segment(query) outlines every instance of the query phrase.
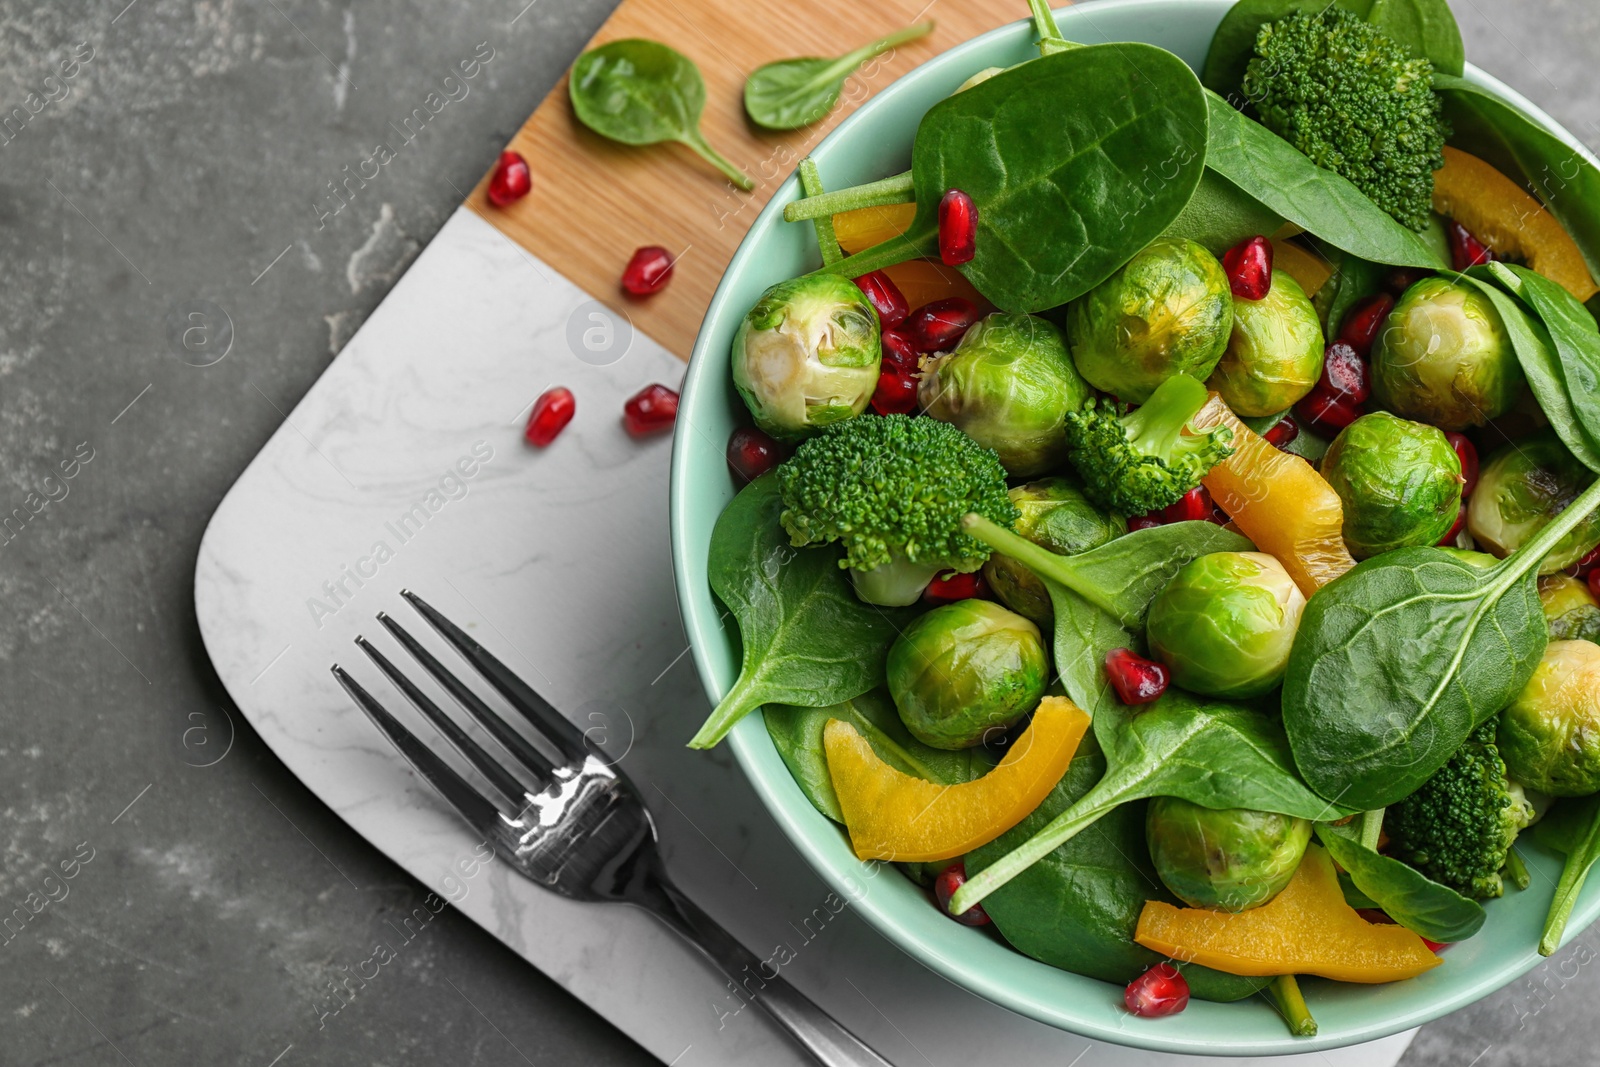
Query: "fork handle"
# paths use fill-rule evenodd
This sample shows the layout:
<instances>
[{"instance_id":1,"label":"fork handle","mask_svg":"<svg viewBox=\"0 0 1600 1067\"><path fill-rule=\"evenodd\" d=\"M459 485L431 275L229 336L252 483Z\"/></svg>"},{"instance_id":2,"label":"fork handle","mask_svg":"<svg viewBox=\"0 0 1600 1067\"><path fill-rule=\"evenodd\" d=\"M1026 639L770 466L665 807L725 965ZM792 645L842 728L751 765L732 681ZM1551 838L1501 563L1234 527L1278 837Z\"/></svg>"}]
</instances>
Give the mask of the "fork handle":
<instances>
[{"instance_id":1,"label":"fork handle","mask_svg":"<svg viewBox=\"0 0 1600 1067\"><path fill-rule=\"evenodd\" d=\"M786 1030L793 1039L824 1067L893 1067L888 1062L788 982L776 970L745 947L664 877L657 877L658 885L666 900L665 904L647 907L716 964L737 990L736 997L754 1002Z\"/></svg>"}]
</instances>

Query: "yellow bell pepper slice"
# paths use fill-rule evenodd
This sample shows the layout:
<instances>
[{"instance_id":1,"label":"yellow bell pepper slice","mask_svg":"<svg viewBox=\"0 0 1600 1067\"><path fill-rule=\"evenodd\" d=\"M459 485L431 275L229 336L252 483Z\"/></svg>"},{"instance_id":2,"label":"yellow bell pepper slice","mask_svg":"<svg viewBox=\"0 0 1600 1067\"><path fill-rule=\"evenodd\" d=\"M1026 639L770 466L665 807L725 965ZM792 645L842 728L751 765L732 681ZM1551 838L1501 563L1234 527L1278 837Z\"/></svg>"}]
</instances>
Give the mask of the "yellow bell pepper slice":
<instances>
[{"instance_id":1,"label":"yellow bell pepper slice","mask_svg":"<svg viewBox=\"0 0 1600 1067\"><path fill-rule=\"evenodd\" d=\"M1314 297L1332 275L1334 269L1325 259L1288 240L1274 238L1272 242L1274 253L1273 265L1275 269L1282 270L1293 278L1301 287L1308 298Z\"/></svg>"},{"instance_id":2,"label":"yellow bell pepper slice","mask_svg":"<svg viewBox=\"0 0 1600 1067\"><path fill-rule=\"evenodd\" d=\"M1146 901L1134 935L1137 943L1171 958L1242 976L1312 974L1344 982L1374 984L1416 977L1443 962L1418 935L1400 926L1368 923L1344 901L1333 863L1324 849L1311 845L1288 886L1265 906L1237 913L1178 907L1162 901Z\"/></svg>"},{"instance_id":3,"label":"yellow bell pepper slice","mask_svg":"<svg viewBox=\"0 0 1600 1067\"><path fill-rule=\"evenodd\" d=\"M883 762L853 725L831 719L824 728L824 743L830 774L856 854L861 858L908 862L925 862L958 858L1015 826L1039 805L1062 777L1090 724L1090 717L1066 697L1044 697L1030 724L999 763L984 776L962 785L946 786L908 775Z\"/></svg>"},{"instance_id":4,"label":"yellow bell pepper slice","mask_svg":"<svg viewBox=\"0 0 1600 1067\"><path fill-rule=\"evenodd\" d=\"M853 254L905 233L914 221L916 210L916 203L868 207L833 215L836 238L845 252Z\"/></svg>"}]
</instances>

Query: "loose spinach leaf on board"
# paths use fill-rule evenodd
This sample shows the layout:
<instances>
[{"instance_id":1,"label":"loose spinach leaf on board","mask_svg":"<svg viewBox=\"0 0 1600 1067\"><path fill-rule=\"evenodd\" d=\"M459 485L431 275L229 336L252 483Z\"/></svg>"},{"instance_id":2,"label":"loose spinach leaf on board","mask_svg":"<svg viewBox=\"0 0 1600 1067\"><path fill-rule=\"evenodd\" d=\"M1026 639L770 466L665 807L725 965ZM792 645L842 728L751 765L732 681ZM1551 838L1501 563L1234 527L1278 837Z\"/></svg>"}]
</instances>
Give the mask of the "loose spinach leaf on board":
<instances>
[{"instance_id":1,"label":"loose spinach leaf on board","mask_svg":"<svg viewBox=\"0 0 1600 1067\"><path fill-rule=\"evenodd\" d=\"M748 116L757 126L772 130L791 130L803 128L823 119L839 100L846 79L864 62L932 32L934 23L925 22L888 35L837 58L804 57L781 60L763 65L750 74L744 86L744 104Z\"/></svg>"},{"instance_id":2,"label":"loose spinach leaf on board","mask_svg":"<svg viewBox=\"0 0 1600 1067\"><path fill-rule=\"evenodd\" d=\"M1219 257L1237 243L1252 236L1273 234L1283 225L1283 218L1249 195L1211 168L1207 167L1193 196L1180 214L1162 236L1193 240Z\"/></svg>"},{"instance_id":3,"label":"loose spinach leaf on board","mask_svg":"<svg viewBox=\"0 0 1600 1067\"><path fill-rule=\"evenodd\" d=\"M646 145L669 141L681 142L718 168L732 183L747 191L754 189L752 180L713 149L698 128L705 100L705 86L697 66L688 58L659 42L643 39L625 39L606 44L581 55L571 70L568 92L579 120L598 134L627 145Z\"/></svg>"},{"instance_id":4,"label":"loose spinach leaf on board","mask_svg":"<svg viewBox=\"0 0 1600 1067\"><path fill-rule=\"evenodd\" d=\"M1316 833L1335 861L1346 873L1355 887L1375 907L1382 909L1396 922L1424 938L1441 943L1459 942L1473 936L1483 925L1487 915L1481 905L1430 879L1401 861L1380 854L1357 840L1352 828L1317 824Z\"/></svg>"},{"instance_id":5,"label":"loose spinach leaf on board","mask_svg":"<svg viewBox=\"0 0 1600 1067\"><path fill-rule=\"evenodd\" d=\"M1230 106L1222 97L1207 91L1211 127L1205 163L1279 215L1342 251L1377 263L1435 269L1446 266L1434 250L1372 202L1355 185L1333 171L1319 167L1289 143Z\"/></svg>"},{"instance_id":6,"label":"loose spinach leaf on board","mask_svg":"<svg viewBox=\"0 0 1600 1067\"><path fill-rule=\"evenodd\" d=\"M835 547L795 549L778 522L783 506L775 475L770 473L751 483L728 505L713 528L707 576L715 594L737 619L742 642L742 668L737 680L689 744L694 748L712 748L748 712L767 702L822 707L854 698L883 683L887 649L915 612L864 605L855 595Z\"/></svg>"},{"instance_id":7,"label":"loose spinach leaf on board","mask_svg":"<svg viewBox=\"0 0 1600 1067\"><path fill-rule=\"evenodd\" d=\"M1001 934L1016 950L1052 966L1112 983L1124 984L1164 958L1132 941L1139 915L1147 899L1177 903L1158 878L1151 863L1145 839L1145 804L1131 803L1112 812L1095 825L1059 847L990 896L983 905ZM1025 842L1089 791L1105 772L1105 758L1093 736L1084 737L1063 779L1032 814L999 838L965 857L968 875L988 867ZM1216 1001L1236 1001L1259 991L1272 979L1236 977L1196 965L1180 965L1194 997Z\"/></svg>"},{"instance_id":8,"label":"loose spinach leaf on board","mask_svg":"<svg viewBox=\"0 0 1600 1067\"><path fill-rule=\"evenodd\" d=\"M822 732L830 719L838 719L854 726L886 763L905 773L943 785L956 785L979 778L993 767L983 746L957 751L936 750L916 740L904 726L886 689L877 688L856 698L822 708L769 704L763 708L764 721L779 753L804 794L821 813L838 823L844 822L828 767Z\"/></svg>"},{"instance_id":9,"label":"loose spinach leaf on board","mask_svg":"<svg viewBox=\"0 0 1600 1067\"><path fill-rule=\"evenodd\" d=\"M1566 858L1547 917L1538 950L1541 955L1549 956L1559 948L1569 918L1590 870L1600 855L1600 794L1562 801L1532 830L1536 841L1563 854Z\"/></svg>"},{"instance_id":10,"label":"loose spinach leaf on board","mask_svg":"<svg viewBox=\"0 0 1600 1067\"><path fill-rule=\"evenodd\" d=\"M1176 796L1212 809L1243 808L1274 812L1319 821L1342 817L1350 811L1313 793L1295 774L1289 746L1280 726L1267 715L1243 705L1200 699L1173 687L1154 703L1141 708L1107 700L1095 712L1092 725L1109 768L1096 785L1065 811L964 885L950 903L953 914L967 909L1123 804L1156 796Z\"/></svg>"},{"instance_id":11,"label":"loose spinach leaf on board","mask_svg":"<svg viewBox=\"0 0 1600 1067\"><path fill-rule=\"evenodd\" d=\"M1193 72L1172 53L1148 44L1121 43L1075 47L1016 66L933 106L919 125L912 154L917 213L907 233L823 269L852 278L914 258L937 257L937 205L948 190L959 189L971 196L978 211L974 259L958 268L987 299L1006 312L1035 312L1059 306L1097 285L1169 226L1191 198L1204 166L1207 117L1203 92Z\"/></svg>"}]
</instances>

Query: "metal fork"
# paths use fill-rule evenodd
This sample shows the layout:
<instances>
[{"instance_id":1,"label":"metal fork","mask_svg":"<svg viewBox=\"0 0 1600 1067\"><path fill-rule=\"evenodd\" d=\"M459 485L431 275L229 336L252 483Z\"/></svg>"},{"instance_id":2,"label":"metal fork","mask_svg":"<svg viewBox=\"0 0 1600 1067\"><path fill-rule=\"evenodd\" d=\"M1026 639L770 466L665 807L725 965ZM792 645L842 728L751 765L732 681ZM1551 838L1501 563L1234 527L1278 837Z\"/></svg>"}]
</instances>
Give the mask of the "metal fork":
<instances>
[{"instance_id":1,"label":"metal fork","mask_svg":"<svg viewBox=\"0 0 1600 1067\"><path fill-rule=\"evenodd\" d=\"M330 669L343 687L423 778L430 782L515 870L542 886L575 901L628 903L649 911L708 957L737 987L742 988L817 1061L830 1067L889 1066L887 1062L778 975L767 977L769 968L671 883L660 860L653 821L636 789L619 768L609 765L583 733L489 652L414 593L402 589L401 596L530 723L561 758L553 761L527 741L392 618L380 611L377 620L539 786L531 790L462 729L379 650L360 635L354 641L374 664L500 794L499 800L484 795L399 722L337 663Z\"/></svg>"}]
</instances>

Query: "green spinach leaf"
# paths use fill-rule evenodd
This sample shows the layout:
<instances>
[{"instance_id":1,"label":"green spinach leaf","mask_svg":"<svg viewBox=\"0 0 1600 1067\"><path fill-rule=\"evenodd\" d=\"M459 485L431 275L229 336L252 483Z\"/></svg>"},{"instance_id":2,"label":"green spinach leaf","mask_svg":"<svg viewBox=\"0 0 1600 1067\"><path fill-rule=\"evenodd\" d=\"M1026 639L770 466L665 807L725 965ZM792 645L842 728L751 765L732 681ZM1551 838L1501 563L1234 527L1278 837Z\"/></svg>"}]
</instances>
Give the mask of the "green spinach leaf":
<instances>
[{"instance_id":1,"label":"green spinach leaf","mask_svg":"<svg viewBox=\"0 0 1600 1067\"><path fill-rule=\"evenodd\" d=\"M1486 915L1481 905L1430 879L1401 861L1382 855L1357 840L1351 828L1317 824L1316 833L1335 861L1345 871L1353 885L1372 906L1382 909L1399 924L1427 939L1442 943L1458 942L1473 936L1483 925Z\"/></svg>"},{"instance_id":2,"label":"green spinach leaf","mask_svg":"<svg viewBox=\"0 0 1600 1067\"><path fill-rule=\"evenodd\" d=\"M1178 217L1162 236L1193 240L1219 257L1237 243L1252 236L1273 234L1282 226L1284 219L1212 169L1207 167L1193 196Z\"/></svg>"},{"instance_id":3,"label":"green spinach leaf","mask_svg":"<svg viewBox=\"0 0 1600 1067\"><path fill-rule=\"evenodd\" d=\"M1322 319L1325 336L1330 339L1336 338L1347 314L1357 303L1380 290L1389 271L1388 267L1342 252L1330 246L1325 246L1320 249L1334 266L1334 271L1313 299L1313 303Z\"/></svg>"},{"instance_id":4,"label":"green spinach leaf","mask_svg":"<svg viewBox=\"0 0 1600 1067\"><path fill-rule=\"evenodd\" d=\"M1556 887L1538 949L1540 955L1551 956L1560 945L1569 918L1590 870L1600 855L1600 794L1562 801L1532 830L1536 841L1565 855L1566 859Z\"/></svg>"},{"instance_id":5,"label":"green spinach leaf","mask_svg":"<svg viewBox=\"0 0 1600 1067\"><path fill-rule=\"evenodd\" d=\"M824 707L857 697L882 683L888 646L914 615L914 611L867 606L856 597L846 574L838 565L841 553L836 547L795 549L778 522L783 506L775 476L769 472L742 490L718 518L711 539L708 573L712 590L737 618L742 641L742 673L689 744L694 748L710 748L720 741L746 713L767 702Z\"/></svg>"},{"instance_id":6,"label":"green spinach leaf","mask_svg":"<svg viewBox=\"0 0 1600 1067\"><path fill-rule=\"evenodd\" d=\"M1164 958L1132 940L1145 900L1177 902L1158 879L1150 860L1145 838L1145 804L1137 802L1118 808L1081 834L1057 848L988 897L983 904L999 932L1017 950L1054 967L1121 985ZM1064 777L1039 808L1006 834L966 856L967 873L979 873L1022 845L1084 796L1105 773L1106 760L1093 736L1085 736ZM1267 985L1272 979L1236 977L1196 965L1180 965L1195 998L1231 1002L1251 995Z\"/></svg>"},{"instance_id":7,"label":"green spinach leaf","mask_svg":"<svg viewBox=\"0 0 1600 1067\"><path fill-rule=\"evenodd\" d=\"M626 38L603 45L580 56L571 72L568 91L578 119L598 134L625 144L642 146L671 140L684 144L718 168L733 184L747 191L754 189L752 180L712 148L698 128L705 101L705 85L698 69L690 59L658 41Z\"/></svg>"},{"instance_id":8,"label":"green spinach leaf","mask_svg":"<svg viewBox=\"0 0 1600 1067\"><path fill-rule=\"evenodd\" d=\"M925 22L883 37L837 58L800 57L772 62L757 68L746 80L743 96L747 115L754 124L765 129L782 131L800 129L823 119L838 101L847 78L864 62L932 32L935 23Z\"/></svg>"},{"instance_id":9,"label":"green spinach leaf","mask_svg":"<svg viewBox=\"0 0 1600 1067\"><path fill-rule=\"evenodd\" d=\"M1391 39L1405 47L1415 56L1428 59L1438 73L1459 76L1464 72L1465 51L1459 27L1446 0L1372 0L1366 16L1367 21Z\"/></svg>"}]
</instances>

